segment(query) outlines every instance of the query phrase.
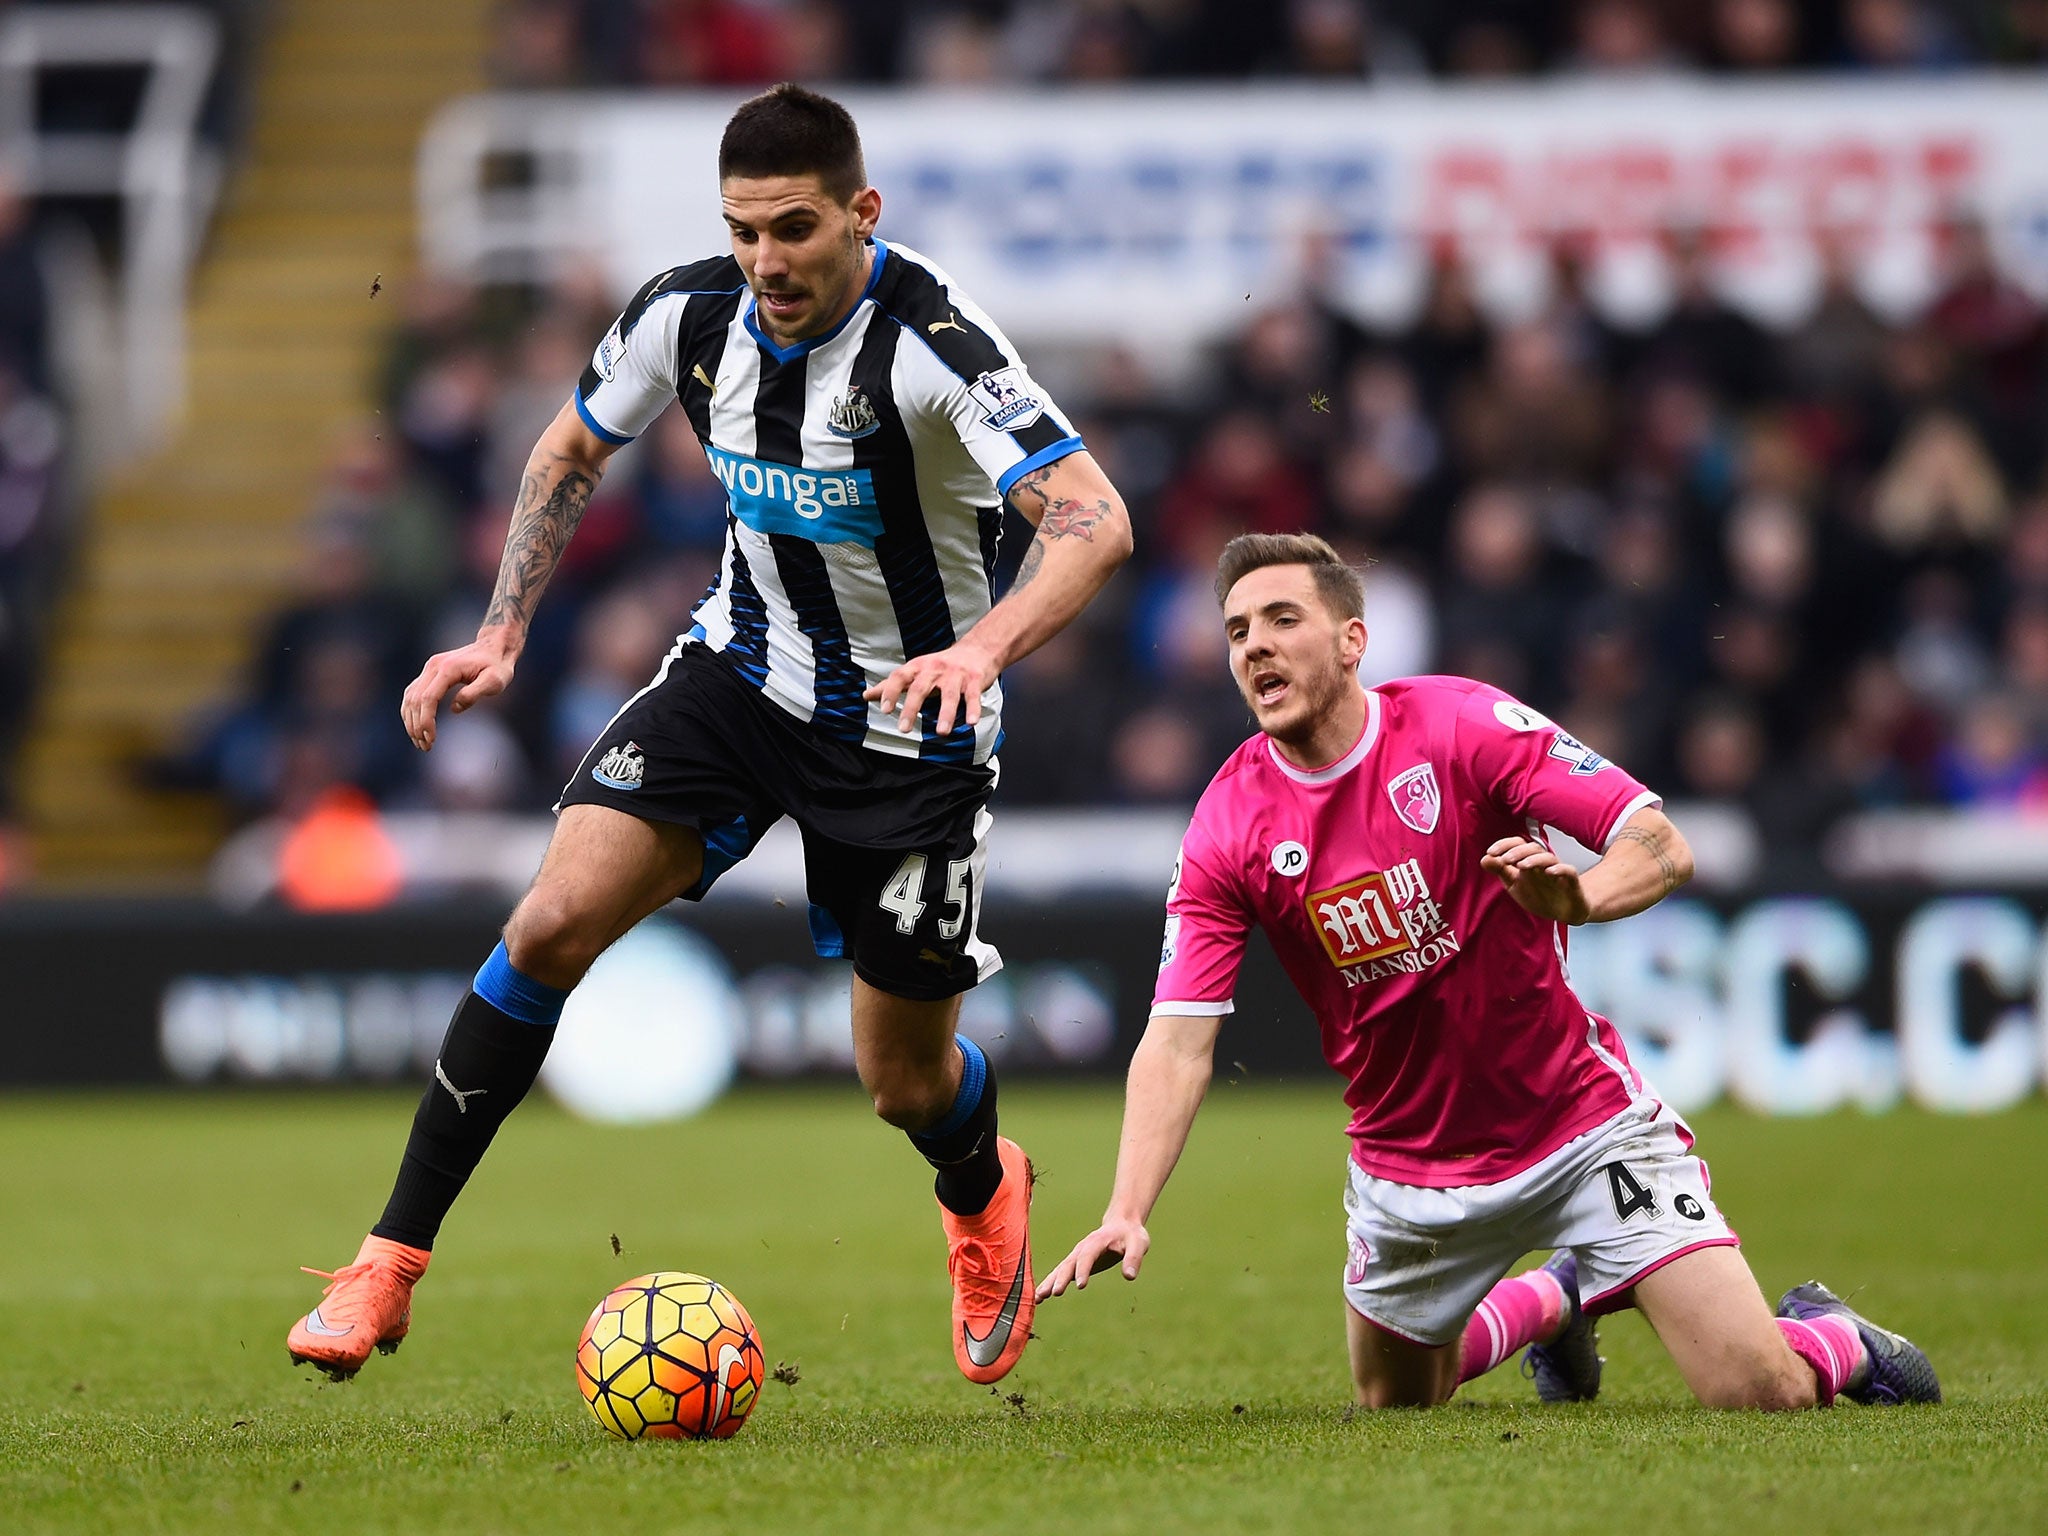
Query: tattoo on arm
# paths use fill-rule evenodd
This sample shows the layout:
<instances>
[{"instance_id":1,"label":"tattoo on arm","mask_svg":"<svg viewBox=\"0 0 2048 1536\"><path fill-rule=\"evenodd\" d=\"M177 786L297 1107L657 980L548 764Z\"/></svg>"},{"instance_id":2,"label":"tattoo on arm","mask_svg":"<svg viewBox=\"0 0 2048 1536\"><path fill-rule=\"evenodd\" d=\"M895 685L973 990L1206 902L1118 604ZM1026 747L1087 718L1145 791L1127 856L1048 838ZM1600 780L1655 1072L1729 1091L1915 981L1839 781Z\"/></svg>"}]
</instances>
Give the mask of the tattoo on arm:
<instances>
[{"instance_id":1,"label":"tattoo on arm","mask_svg":"<svg viewBox=\"0 0 2048 1536\"><path fill-rule=\"evenodd\" d=\"M1639 827L1626 827L1617 834L1614 841L1618 843L1625 840L1635 842L1647 848L1658 864L1665 893L1675 890L1680 882L1675 864L1664 847L1663 839L1654 832Z\"/></svg>"},{"instance_id":2,"label":"tattoo on arm","mask_svg":"<svg viewBox=\"0 0 2048 1536\"><path fill-rule=\"evenodd\" d=\"M1070 537L1093 543L1097 528L1114 514L1109 501L1100 499L1089 505L1070 497L1050 495L1045 486L1057 466L1048 464L1021 477L1010 490L1010 501L1023 516L1034 517L1038 527L1032 543L1027 549L1011 588L1013 592L1026 586L1040 571L1048 546Z\"/></svg>"},{"instance_id":3,"label":"tattoo on arm","mask_svg":"<svg viewBox=\"0 0 2048 1536\"><path fill-rule=\"evenodd\" d=\"M524 628L584 513L596 483L596 476L577 469L564 469L550 491L546 489L554 463L541 470L529 468L521 482L495 588L483 621L485 626L512 623Z\"/></svg>"}]
</instances>

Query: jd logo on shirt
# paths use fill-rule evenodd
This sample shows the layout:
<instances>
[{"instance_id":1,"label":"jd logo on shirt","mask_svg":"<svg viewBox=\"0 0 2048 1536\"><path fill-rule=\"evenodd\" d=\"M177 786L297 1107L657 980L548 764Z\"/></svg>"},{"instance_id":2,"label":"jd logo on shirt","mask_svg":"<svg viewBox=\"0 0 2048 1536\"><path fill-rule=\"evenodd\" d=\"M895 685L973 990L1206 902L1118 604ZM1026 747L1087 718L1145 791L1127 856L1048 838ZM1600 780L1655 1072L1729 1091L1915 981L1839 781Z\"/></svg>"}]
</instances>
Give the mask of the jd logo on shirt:
<instances>
[{"instance_id":1,"label":"jd logo on shirt","mask_svg":"<svg viewBox=\"0 0 2048 1536\"><path fill-rule=\"evenodd\" d=\"M855 543L872 549L883 529L876 503L870 470L816 470L761 460L707 445L707 458L727 491L729 505L736 518L762 534L787 534L819 543Z\"/></svg>"}]
</instances>

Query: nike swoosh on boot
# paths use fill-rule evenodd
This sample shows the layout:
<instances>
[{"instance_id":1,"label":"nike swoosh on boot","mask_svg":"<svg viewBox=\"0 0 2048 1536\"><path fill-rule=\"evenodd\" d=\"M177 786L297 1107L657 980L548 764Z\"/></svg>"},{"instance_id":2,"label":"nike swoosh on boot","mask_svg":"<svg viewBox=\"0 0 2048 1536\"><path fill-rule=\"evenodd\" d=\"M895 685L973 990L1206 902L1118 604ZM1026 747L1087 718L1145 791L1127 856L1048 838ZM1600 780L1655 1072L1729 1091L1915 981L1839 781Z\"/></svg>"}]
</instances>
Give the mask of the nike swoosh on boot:
<instances>
[{"instance_id":1,"label":"nike swoosh on boot","mask_svg":"<svg viewBox=\"0 0 2048 1536\"><path fill-rule=\"evenodd\" d=\"M303 1320L307 1331L318 1336L338 1338L346 1336L354 1331L353 1325L337 1329L327 1325L316 1306Z\"/></svg>"},{"instance_id":2,"label":"nike swoosh on boot","mask_svg":"<svg viewBox=\"0 0 2048 1536\"><path fill-rule=\"evenodd\" d=\"M978 1367L987 1367L1000 1357L1010 1338L1022 1298L1025 1278L1024 1267L1020 1264L1016 1270L1011 1288L988 1333L980 1338L974 1335L969 1325L963 1321L962 1328L966 1351L971 1361Z\"/></svg>"}]
</instances>

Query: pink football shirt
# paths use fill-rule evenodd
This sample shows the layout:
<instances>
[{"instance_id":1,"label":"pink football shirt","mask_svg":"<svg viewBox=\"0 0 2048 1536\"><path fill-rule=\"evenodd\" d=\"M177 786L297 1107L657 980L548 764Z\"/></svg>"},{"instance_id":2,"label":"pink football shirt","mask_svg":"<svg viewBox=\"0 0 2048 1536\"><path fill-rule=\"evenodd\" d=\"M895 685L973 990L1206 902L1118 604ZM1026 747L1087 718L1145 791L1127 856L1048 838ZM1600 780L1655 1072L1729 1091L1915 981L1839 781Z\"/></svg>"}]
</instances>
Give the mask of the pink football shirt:
<instances>
[{"instance_id":1,"label":"pink football shirt","mask_svg":"<svg viewBox=\"0 0 2048 1536\"><path fill-rule=\"evenodd\" d=\"M1601 851L1631 815L1660 798L1532 709L1475 680L1437 676L1392 681L1367 694L1367 720L1359 742L1340 760L1313 773L1286 763L1264 734L1245 742L1219 770L1194 812L1170 891L1154 1013L1218 1016L1229 1012L1248 929L1260 925L1319 1024L1325 1058L1346 1079L1354 1160L1370 1175L1428 1188L1495 1182L1518 1173L1627 1106L1642 1085L1613 1026L1581 1005L1564 974L1565 928L1523 910L1479 861L1492 841L1554 827Z\"/></svg>"}]
</instances>

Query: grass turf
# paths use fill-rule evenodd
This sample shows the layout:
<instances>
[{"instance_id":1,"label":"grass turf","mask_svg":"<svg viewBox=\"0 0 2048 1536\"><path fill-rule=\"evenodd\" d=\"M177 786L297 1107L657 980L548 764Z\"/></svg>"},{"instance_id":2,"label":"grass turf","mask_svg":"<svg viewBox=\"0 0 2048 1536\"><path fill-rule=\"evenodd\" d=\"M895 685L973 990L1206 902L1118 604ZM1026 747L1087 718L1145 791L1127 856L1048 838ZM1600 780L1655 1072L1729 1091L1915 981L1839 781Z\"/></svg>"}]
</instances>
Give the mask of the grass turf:
<instances>
[{"instance_id":1,"label":"grass turf","mask_svg":"<svg viewBox=\"0 0 2048 1536\"><path fill-rule=\"evenodd\" d=\"M963 1383L950 1365L941 1238L919 1163L848 1088L740 1093L692 1123L635 1132L585 1127L536 1102L515 1117L447 1227L404 1351L339 1387L286 1365L283 1333L319 1292L296 1264L344 1264L382 1198L410 1109L397 1095L0 1098L0 1530L29 1531L924 1531L1630 1531L2010 1531L2048 1528L2048 1103L1980 1121L1896 1114L1771 1122L1722 1111L1696 1119L1724 1203L1769 1294L1816 1274L1930 1349L1950 1395L1942 1409L1765 1416L1700 1411L1634 1316L1603 1324L1608 1383L1599 1404L1543 1411L1510 1366L1436 1413L1349 1414L1341 1326L1340 1108L1335 1089L1219 1085L1154 1224L1154 1254L1136 1286L1110 1276L1040 1311L1039 1340L998 1394ZM761 1326L768 1359L800 1366L797 1386L770 1384L753 1422L728 1444L616 1443L596 1430L573 1387L571 1353L584 1314L611 1284L655 1268L696 1268L731 1285ZM1045 1264L1091 1225L1106 1191L1118 1120L1114 1092L1005 1086L1005 1119L1043 1171L1034 1226Z\"/></svg>"}]
</instances>

